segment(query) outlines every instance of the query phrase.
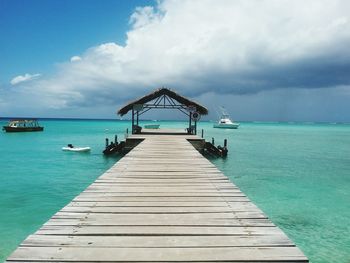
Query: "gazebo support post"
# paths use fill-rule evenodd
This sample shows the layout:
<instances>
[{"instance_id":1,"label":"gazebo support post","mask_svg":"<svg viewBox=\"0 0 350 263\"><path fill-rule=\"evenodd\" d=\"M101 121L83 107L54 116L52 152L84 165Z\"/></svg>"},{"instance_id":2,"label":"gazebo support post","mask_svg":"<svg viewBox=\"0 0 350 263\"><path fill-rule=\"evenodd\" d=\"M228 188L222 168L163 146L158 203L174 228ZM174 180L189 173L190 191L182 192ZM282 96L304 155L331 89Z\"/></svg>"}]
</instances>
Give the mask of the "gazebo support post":
<instances>
[{"instance_id":1,"label":"gazebo support post","mask_svg":"<svg viewBox=\"0 0 350 263\"><path fill-rule=\"evenodd\" d=\"M137 119L136 122L138 127L139 125L139 111L137 111L136 115L137 113Z\"/></svg>"},{"instance_id":2,"label":"gazebo support post","mask_svg":"<svg viewBox=\"0 0 350 263\"><path fill-rule=\"evenodd\" d=\"M134 134L134 110L132 107L132 134Z\"/></svg>"},{"instance_id":3,"label":"gazebo support post","mask_svg":"<svg viewBox=\"0 0 350 263\"><path fill-rule=\"evenodd\" d=\"M192 134L192 126L191 128L192 124L192 112L190 112L189 115L189 126L188 133Z\"/></svg>"}]
</instances>

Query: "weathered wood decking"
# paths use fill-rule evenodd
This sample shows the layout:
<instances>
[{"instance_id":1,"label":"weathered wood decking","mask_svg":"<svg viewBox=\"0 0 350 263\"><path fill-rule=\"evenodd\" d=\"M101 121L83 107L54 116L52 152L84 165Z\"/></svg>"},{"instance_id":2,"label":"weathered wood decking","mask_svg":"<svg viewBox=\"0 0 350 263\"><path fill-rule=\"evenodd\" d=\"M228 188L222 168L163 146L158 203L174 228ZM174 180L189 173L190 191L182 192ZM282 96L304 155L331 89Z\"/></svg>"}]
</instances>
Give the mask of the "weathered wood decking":
<instances>
[{"instance_id":1,"label":"weathered wood decking","mask_svg":"<svg viewBox=\"0 0 350 263\"><path fill-rule=\"evenodd\" d=\"M283 232L272 223L267 218L255 205L212 164L193 148L184 136L161 136L143 135L146 139L136 147L65 207L57 213L35 233L29 236L8 259L8 262L159 262L308 262L305 256L287 237Z\"/></svg>"}]
</instances>

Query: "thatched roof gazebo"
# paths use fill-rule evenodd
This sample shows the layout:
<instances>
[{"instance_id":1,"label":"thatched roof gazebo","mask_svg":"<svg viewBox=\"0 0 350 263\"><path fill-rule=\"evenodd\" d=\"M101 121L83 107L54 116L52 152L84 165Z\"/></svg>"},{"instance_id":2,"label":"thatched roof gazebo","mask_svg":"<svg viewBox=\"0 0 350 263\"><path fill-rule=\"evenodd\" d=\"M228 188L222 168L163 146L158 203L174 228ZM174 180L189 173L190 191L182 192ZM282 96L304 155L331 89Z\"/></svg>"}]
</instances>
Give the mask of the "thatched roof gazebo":
<instances>
[{"instance_id":1,"label":"thatched roof gazebo","mask_svg":"<svg viewBox=\"0 0 350 263\"><path fill-rule=\"evenodd\" d=\"M169 89L163 87L154 91L151 93L129 103L120 109L119 108L118 114L122 116L126 114L130 111L132 111L132 133L140 133L142 128L138 125L139 123L139 116L152 109L176 109L188 116L189 120L189 125L186 131L191 134L196 134L197 126L197 122L201 115L208 115L208 110L203 106Z\"/></svg>"}]
</instances>

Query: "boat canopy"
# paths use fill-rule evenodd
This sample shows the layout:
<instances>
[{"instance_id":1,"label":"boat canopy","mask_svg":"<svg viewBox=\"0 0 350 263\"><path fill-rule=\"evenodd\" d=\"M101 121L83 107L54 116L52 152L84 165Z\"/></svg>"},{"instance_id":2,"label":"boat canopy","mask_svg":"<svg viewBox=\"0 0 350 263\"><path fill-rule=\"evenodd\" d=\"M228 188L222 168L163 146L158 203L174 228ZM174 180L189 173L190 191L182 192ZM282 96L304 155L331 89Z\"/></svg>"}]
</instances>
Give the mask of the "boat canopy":
<instances>
[{"instance_id":1,"label":"boat canopy","mask_svg":"<svg viewBox=\"0 0 350 263\"><path fill-rule=\"evenodd\" d=\"M28 126L30 127L39 126L39 124L37 120L35 119L16 119L14 120L10 120L8 124L8 126L16 126L20 127L25 126L23 127Z\"/></svg>"}]
</instances>

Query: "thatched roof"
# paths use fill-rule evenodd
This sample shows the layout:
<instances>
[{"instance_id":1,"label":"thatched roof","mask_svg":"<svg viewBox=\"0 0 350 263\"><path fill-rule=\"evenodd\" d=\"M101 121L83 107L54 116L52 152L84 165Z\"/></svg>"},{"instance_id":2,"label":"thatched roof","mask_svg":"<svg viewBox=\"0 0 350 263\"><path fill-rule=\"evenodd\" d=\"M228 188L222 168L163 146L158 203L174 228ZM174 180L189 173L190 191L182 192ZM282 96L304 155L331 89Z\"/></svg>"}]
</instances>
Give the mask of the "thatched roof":
<instances>
[{"instance_id":1,"label":"thatched roof","mask_svg":"<svg viewBox=\"0 0 350 263\"><path fill-rule=\"evenodd\" d=\"M161 96L166 95L175 100L181 104L187 106L195 106L197 111L198 112L202 115L206 115L208 114L208 110L203 106L187 98L182 96L171 90L166 88L160 88L147 95L144 96L136 100L129 103L120 109L119 108L118 114L122 116L128 113L133 107L133 105L138 104L144 104L157 98Z\"/></svg>"}]
</instances>

